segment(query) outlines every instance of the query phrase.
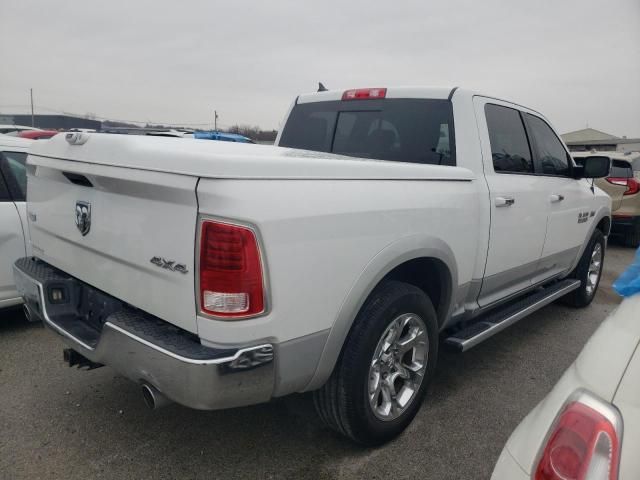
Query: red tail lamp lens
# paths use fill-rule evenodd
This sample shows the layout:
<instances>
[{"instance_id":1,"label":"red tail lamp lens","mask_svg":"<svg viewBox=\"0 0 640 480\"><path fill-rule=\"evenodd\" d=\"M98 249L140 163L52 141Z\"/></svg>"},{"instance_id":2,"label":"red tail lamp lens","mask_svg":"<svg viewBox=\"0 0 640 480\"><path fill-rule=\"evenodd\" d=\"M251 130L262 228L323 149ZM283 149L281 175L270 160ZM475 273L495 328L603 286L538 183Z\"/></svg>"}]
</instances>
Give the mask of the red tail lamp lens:
<instances>
[{"instance_id":1,"label":"red tail lamp lens","mask_svg":"<svg viewBox=\"0 0 640 480\"><path fill-rule=\"evenodd\" d=\"M638 193L640 190L640 182L636 178L616 177L607 177L606 179L609 183L620 186L625 186L627 188L623 195L632 195Z\"/></svg>"},{"instance_id":2,"label":"red tail lamp lens","mask_svg":"<svg viewBox=\"0 0 640 480\"><path fill-rule=\"evenodd\" d=\"M203 312L208 314L225 317L243 317L255 315L264 312L264 293L262 265L258 243L254 232L247 227L212 221L203 221L201 231L200 262L200 305Z\"/></svg>"},{"instance_id":3,"label":"red tail lamp lens","mask_svg":"<svg viewBox=\"0 0 640 480\"><path fill-rule=\"evenodd\" d=\"M591 407L577 401L569 404L561 414L555 425L543 452L535 474L534 480L618 480L617 472L619 463L620 441L616 428L606 416Z\"/></svg>"}]
</instances>

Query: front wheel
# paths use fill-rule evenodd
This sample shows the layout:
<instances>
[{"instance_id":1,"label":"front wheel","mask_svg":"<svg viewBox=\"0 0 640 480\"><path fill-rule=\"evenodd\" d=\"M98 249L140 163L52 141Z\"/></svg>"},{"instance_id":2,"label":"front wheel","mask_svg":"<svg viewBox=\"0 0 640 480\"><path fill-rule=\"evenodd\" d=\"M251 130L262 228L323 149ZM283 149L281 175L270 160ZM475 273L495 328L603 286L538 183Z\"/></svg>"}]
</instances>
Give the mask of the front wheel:
<instances>
[{"instance_id":1,"label":"front wheel","mask_svg":"<svg viewBox=\"0 0 640 480\"><path fill-rule=\"evenodd\" d=\"M581 280L581 286L577 289L567 295L564 300L568 305L579 308L585 307L589 305L593 299L598 288L602 273L604 263L605 249L605 242L603 234L600 230L595 230L576 268L569 277Z\"/></svg>"},{"instance_id":2,"label":"front wheel","mask_svg":"<svg viewBox=\"0 0 640 480\"><path fill-rule=\"evenodd\" d=\"M437 317L429 297L421 290L411 285L395 281L390 281L382 284L372 293L357 316L337 364L330 378L322 388L314 393L314 403L320 417L329 427L361 444L374 445L384 443L401 433L409 424L419 409L435 369L438 349Z\"/></svg>"}]
</instances>

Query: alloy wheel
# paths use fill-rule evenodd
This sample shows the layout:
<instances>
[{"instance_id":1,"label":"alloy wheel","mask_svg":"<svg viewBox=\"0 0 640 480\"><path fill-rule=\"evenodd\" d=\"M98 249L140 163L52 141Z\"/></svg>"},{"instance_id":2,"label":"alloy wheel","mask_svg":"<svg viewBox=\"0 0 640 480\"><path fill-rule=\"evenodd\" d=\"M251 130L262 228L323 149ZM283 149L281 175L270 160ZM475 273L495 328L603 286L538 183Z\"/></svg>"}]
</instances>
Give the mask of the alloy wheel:
<instances>
[{"instance_id":1,"label":"alloy wheel","mask_svg":"<svg viewBox=\"0 0 640 480\"><path fill-rule=\"evenodd\" d=\"M601 274L602 266L602 247L600 243L596 243L592 252L591 258L587 274L586 285L586 292L589 297L593 295L597 286Z\"/></svg>"},{"instance_id":2,"label":"alloy wheel","mask_svg":"<svg viewBox=\"0 0 640 480\"><path fill-rule=\"evenodd\" d=\"M376 347L369 369L368 394L369 403L373 413L379 420L388 421L396 419L411 405L419 390L423 380L427 364L429 352L429 345L426 325L420 316L412 313L407 313L395 318L384 331Z\"/></svg>"}]
</instances>

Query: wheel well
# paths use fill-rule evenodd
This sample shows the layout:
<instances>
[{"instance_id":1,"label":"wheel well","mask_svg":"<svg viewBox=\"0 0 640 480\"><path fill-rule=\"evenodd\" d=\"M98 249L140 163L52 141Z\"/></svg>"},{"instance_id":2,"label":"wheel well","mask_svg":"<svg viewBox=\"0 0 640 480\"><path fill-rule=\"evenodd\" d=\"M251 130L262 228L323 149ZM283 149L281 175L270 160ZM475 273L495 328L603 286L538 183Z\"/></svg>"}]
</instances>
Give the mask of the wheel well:
<instances>
[{"instance_id":1,"label":"wheel well","mask_svg":"<svg viewBox=\"0 0 640 480\"><path fill-rule=\"evenodd\" d=\"M610 232L611 222L611 221L610 217L603 217L597 225L596 228L602 232L604 236L608 236Z\"/></svg>"},{"instance_id":2,"label":"wheel well","mask_svg":"<svg viewBox=\"0 0 640 480\"><path fill-rule=\"evenodd\" d=\"M416 286L425 292L429 297L432 302L437 314L438 320L438 324L442 325L448 312L452 291L452 284L451 275L448 268L445 263L438 259L429 257L423 257L410 260L397 266L386 275L381 281L390 280L394 280L404 282Z\"/></svg>"}]
</instances>

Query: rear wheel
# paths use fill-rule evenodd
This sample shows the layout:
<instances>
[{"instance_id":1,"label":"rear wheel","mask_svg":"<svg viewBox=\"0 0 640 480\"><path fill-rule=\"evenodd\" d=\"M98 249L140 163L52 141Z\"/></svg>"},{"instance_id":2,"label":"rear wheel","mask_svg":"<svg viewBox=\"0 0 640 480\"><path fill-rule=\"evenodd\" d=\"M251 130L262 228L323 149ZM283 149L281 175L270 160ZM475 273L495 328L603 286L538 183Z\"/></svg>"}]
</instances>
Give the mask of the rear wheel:
<instances>
[{"instance_id":1,"label":"rear wheel","mask_svg":"<svg viewBox=\"0 0 640 480\"><path fill-rule=\"evenodd\" d=\"M595 230L576 268L569 277L581 280L581 286L567 295L564 299L565 303L575 307L581 308L589 305L593 299L598 288L604 263L605 249L605 243L603 233L599 230Z\"/></svg>"},{"instance_id":2,"label":"rear wheel","mask_svg":"<svg viewBox=\"0 0 640 480\"><path fill-rule=\"evenodd\" d=\"M314 402L320 417L330 428L362 444L373 445L384 443L401 433L409 424L419 409L435 369L438 346L437 318L432 303L423 291L411 285L395 281L389 281L378 287L366 302L355 321L336 366L330 378L322 388L314 393Z\"/></svg>"}]
</instances>

